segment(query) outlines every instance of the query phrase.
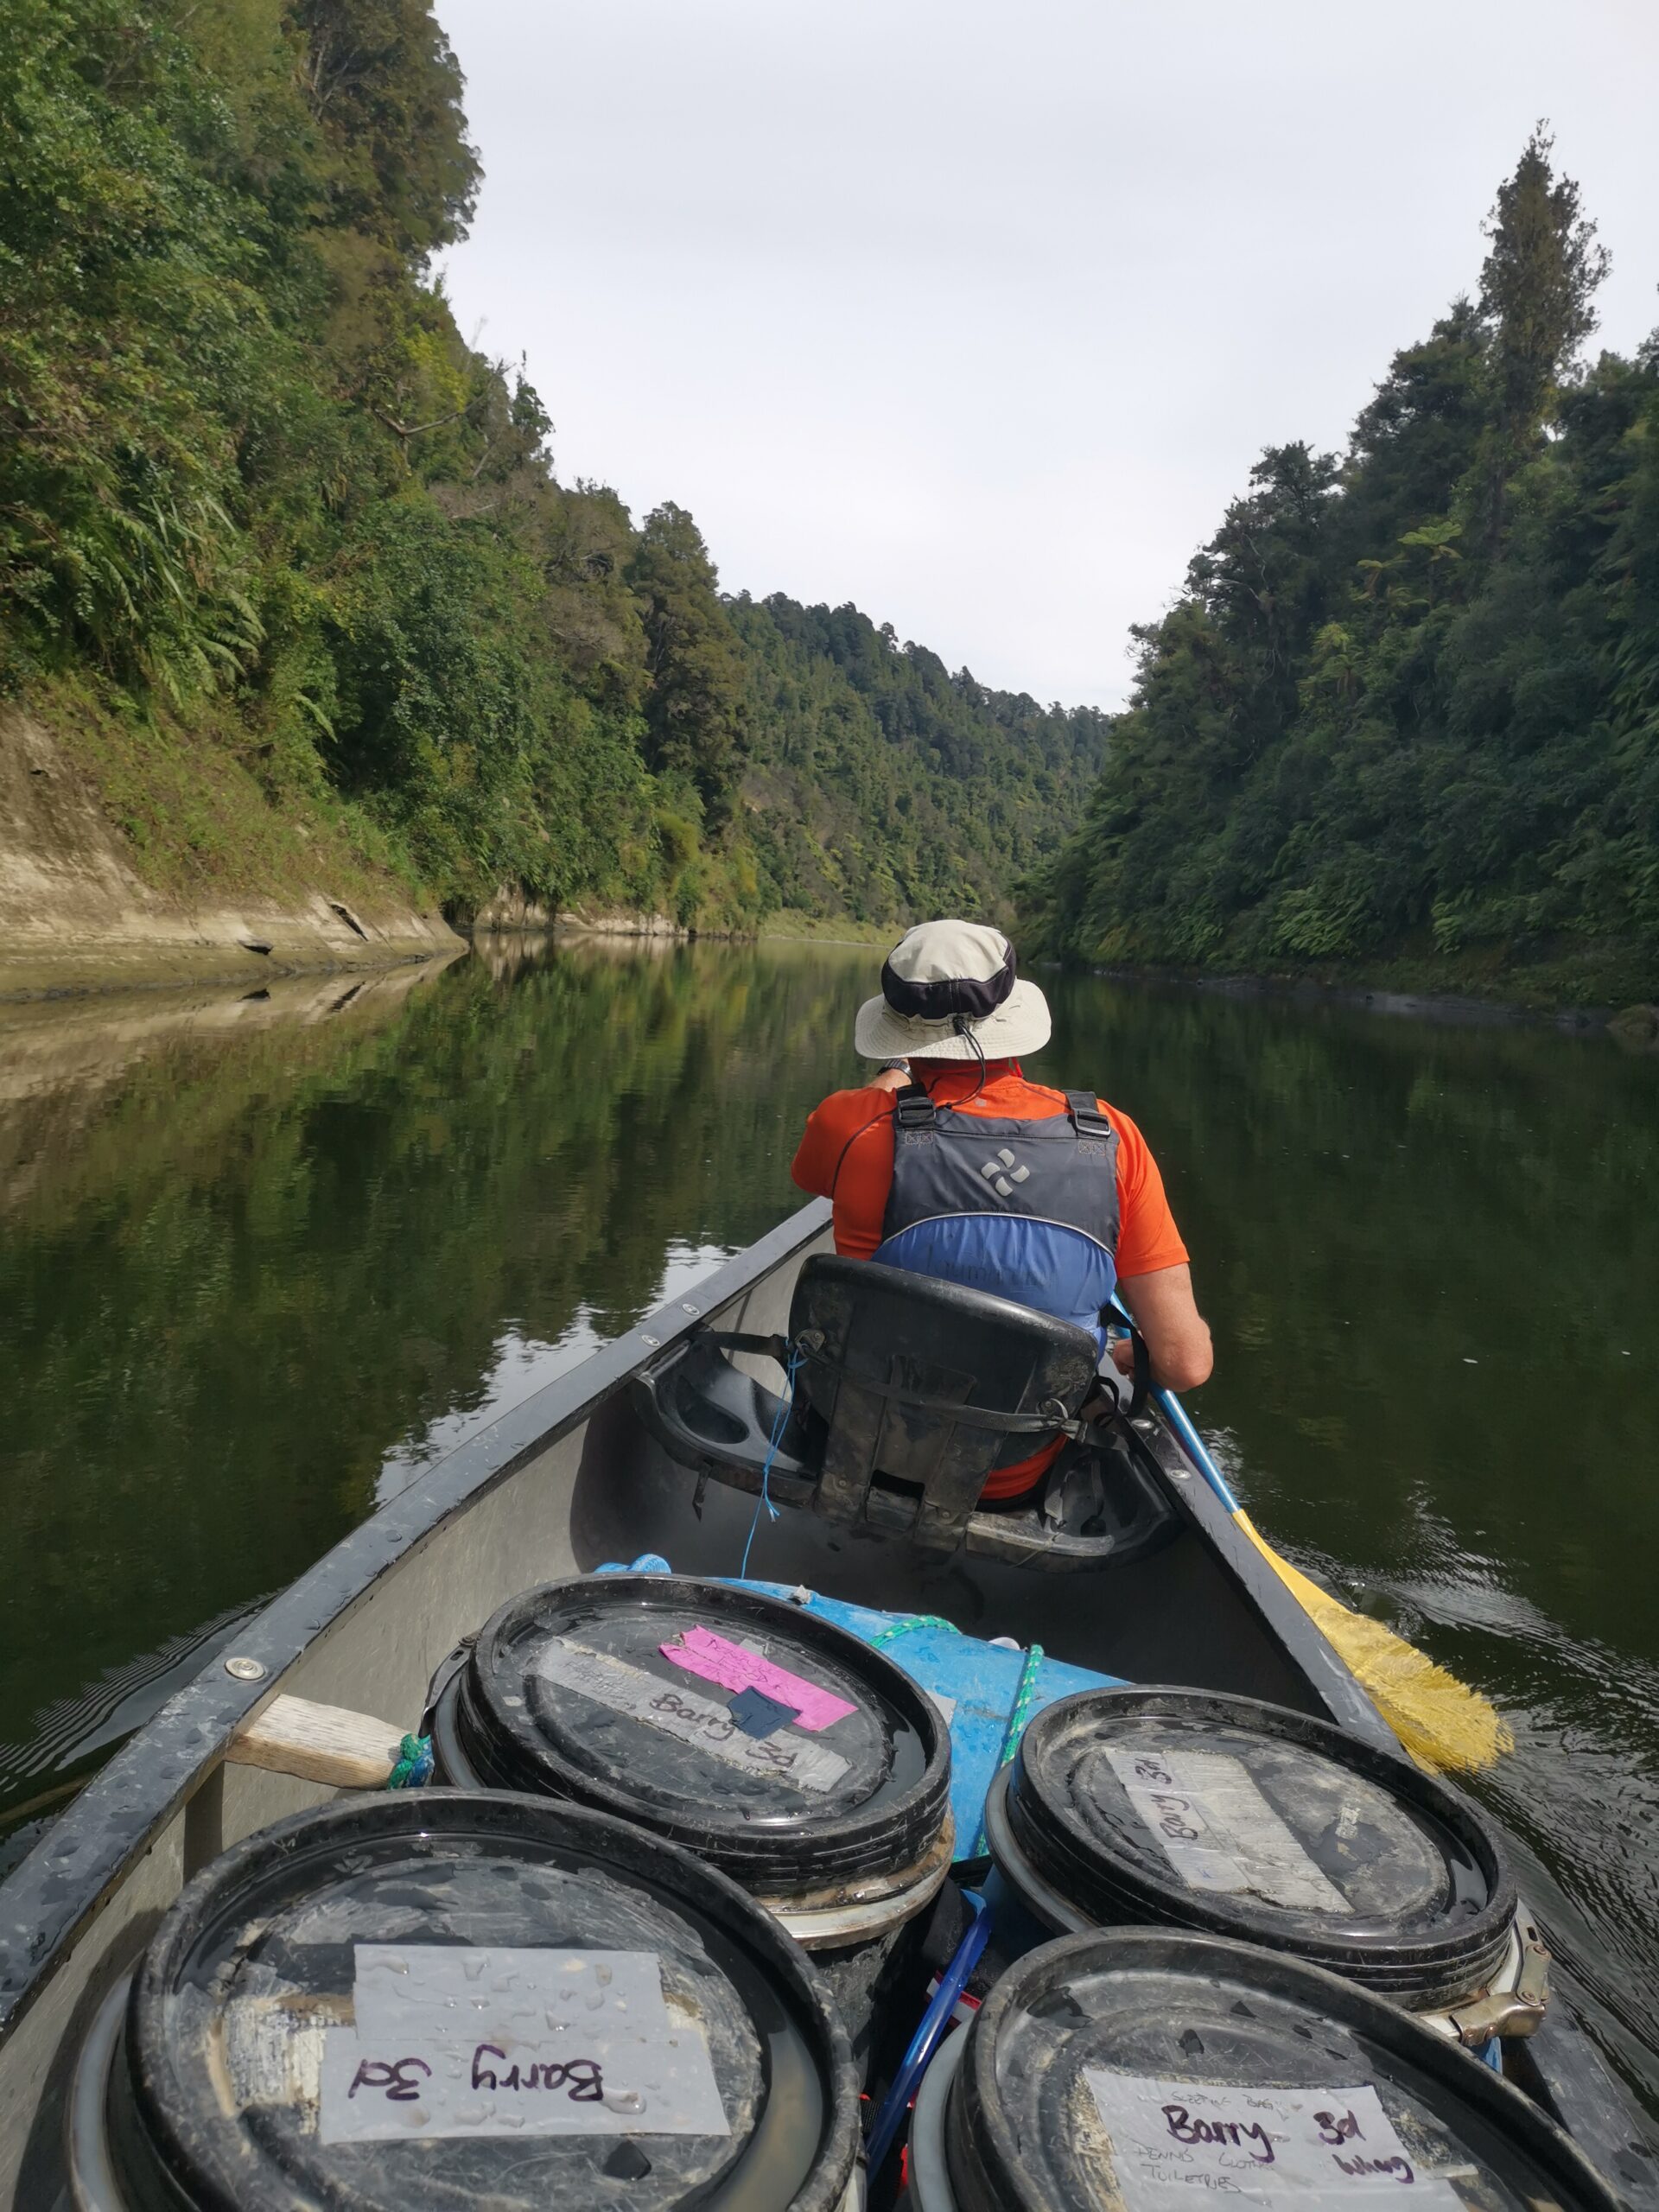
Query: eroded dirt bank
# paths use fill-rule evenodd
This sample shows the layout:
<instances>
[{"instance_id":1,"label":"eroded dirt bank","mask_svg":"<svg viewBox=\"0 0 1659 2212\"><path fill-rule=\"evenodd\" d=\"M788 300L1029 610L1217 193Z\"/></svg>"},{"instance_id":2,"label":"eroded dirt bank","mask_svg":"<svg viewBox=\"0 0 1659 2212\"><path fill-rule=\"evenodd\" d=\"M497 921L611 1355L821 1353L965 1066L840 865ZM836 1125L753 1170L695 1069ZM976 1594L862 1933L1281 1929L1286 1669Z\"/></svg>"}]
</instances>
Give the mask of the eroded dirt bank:
<instances>
[{"instance_id":1,"label":"eroded dirt bank","mask_svg":"<svg viewBox=\"0 0 1659 2212\"><path fill-rule=\"evenodd\" d=\"M439 913L416 912L391 885L372 898L357 887L334 894L327 881L295 884L291 895L245 894L195 901L162 893L142 880L88 779L42 721L12 708L0 712L0 1000L202 982L260 984L293 972L371 968L454 953L461 942Z\"/></svg>"}]
</instances>

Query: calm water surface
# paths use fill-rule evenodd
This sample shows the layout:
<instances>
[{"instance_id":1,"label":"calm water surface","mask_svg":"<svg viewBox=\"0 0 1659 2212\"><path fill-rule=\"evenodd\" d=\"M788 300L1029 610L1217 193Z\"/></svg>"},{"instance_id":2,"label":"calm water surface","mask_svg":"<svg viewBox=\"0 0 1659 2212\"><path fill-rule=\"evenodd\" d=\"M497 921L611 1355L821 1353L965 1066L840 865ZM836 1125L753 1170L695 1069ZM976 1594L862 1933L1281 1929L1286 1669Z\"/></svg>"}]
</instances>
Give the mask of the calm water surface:
<instances>
[{"instance_id":1,"label":"calm water surface","mask_svg":"<svg viewBox=\"0 0 1659 2212\"><path fill-rule=\"evenodd\" d=\"M870 952L827 947L642 950L584 943L363 982L288 983L256 1000L41 1008L0 1021L0 1487L10 1559L0 1636L0 1818L16 1849L73 1783L275 1591L474 1423L633 1321L716 1256L751 1242L796 1201L786 1171L804 1114L824 1090L855 1078L851 1019L878 966ZM1056 1040L1031 1071L1059 1084L1093 1084L1140 1119L1161 1160L1217 1337L1217 1376L1192 1403L1261 1525L1295 1558L1497 1698L1517 1745L1479 1792L1506 1824L1552 1936L1589 1981L1604 2044L1659 2106L1659 1603L1658 1060L1548 1030L1465 1027L1075 981L1055 987Z\"/></svg>"}]
</instances>

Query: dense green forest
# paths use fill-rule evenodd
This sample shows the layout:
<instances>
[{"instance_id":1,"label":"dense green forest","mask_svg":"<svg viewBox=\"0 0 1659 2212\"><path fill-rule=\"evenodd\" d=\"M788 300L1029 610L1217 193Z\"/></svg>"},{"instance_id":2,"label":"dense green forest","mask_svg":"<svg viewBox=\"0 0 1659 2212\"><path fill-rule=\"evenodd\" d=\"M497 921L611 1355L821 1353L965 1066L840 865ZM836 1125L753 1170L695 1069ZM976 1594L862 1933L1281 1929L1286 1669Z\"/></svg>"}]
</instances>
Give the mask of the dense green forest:
<instances>
[{"instance_id":1,"label":"dense green forest","mask_svg":"<svg viewBox=\"0 0 1659 2212\"><path fill-rule=\"evenodd\" d=\"M1046 946L1074 958L1242 970L1313 969L1428 979L1577 998L1654 996L1659 987L1659 335L1627 358L1581 359L1606 257L1541 126L1492 209L1478 298L1458 300L1424 340L1399 352L1340 457L1294 444L1266 451L1164 618L1138 629L1139 678L1082 827L1025 893Z\"/></svg>"},{"instance_id":2,"label":"dense green forest","mask_svg":"<svg viewBox=\"0 0 1659 2212\"><path fill-rule=\"evenodd\" d=\"M461 916L504 885L552 904L665 909L684 925L749 926L780 906L880 922L940 905L992 912L1078 810L1103 757L1104 717L989 691L852 610L726 599L692 517L667 502L637 524L609 490L555 475L549 413L519 370L461 341L432 261L464 235L480 177L454 60L424 0L10 0L0 59L0 687L62 733L151 878L198 893L262 855L268 879L321 862L382 871Z\"/></svg>"}]
</instances>

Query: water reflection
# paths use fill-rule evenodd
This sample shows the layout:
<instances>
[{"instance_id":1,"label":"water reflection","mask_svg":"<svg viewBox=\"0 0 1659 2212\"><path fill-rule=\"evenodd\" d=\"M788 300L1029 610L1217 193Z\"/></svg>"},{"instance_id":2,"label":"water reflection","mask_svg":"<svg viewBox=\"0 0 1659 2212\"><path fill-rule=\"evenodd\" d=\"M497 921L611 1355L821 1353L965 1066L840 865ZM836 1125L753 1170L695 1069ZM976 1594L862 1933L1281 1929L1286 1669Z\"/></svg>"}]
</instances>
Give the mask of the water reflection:
<instances>
[{"instance_id":1,"label":"water reflection","mask_svg":"<svg viewBox=\"0 0 1659 2212\"><path fill-rule=\"evenodd\" d=\"M0 1646L0 1821L81 1770L242 1618L438 1453L769 1226L795 1201L786 1167L807 1107L852 1072L851 1018L879 963L867 949L502 943L439 972L272 986L269 998L23 1009L0 1033L0 1475L15 1557ZM1517 1749L1481 1789L1510 1828L1534 1900L1595 1986L1603 2030L1630 2069L1659 2088L1645 1993L1659 1982L1659 1616L1650 1590L1659 1529L1652 1438L1659 1421L1659 1247L1649 1232L1659 1146L1659 1062L1545 1030L1458 1029L1338 1009L1139 992L1084 978L1055 985L1056 1041L1031 1070L1058 1083L1093 1081L1140 1119L1162 1162L1217 1336L1217 1375L1195 1407L1260 1522L1294 1556L1497 1697Z\"/></svg>"},{"instance_id":2,"label":"water reflection","mask_svg":"<svg viewBox=\"0 0 1659 2212\"><path fill-rule=\"evenodd\" d=\"M165 1652L172 1639L290 1580L411 1471L513 1393L632 1323L700 1260L752 1241L792 1201L786 1169L795 1133L863 982L857 956L620 945L600 940L538 950L514 944L435 972L273 986L269 998L23 1010L0 1034L0 1476L25 1574L10 1581L0 1647L0 1710L22 1741L0 1751L0 1814L38 1795L66 1756L64 1699L85 1697L91 1726L111 1674Z\"/></svg>"}]
</instances>

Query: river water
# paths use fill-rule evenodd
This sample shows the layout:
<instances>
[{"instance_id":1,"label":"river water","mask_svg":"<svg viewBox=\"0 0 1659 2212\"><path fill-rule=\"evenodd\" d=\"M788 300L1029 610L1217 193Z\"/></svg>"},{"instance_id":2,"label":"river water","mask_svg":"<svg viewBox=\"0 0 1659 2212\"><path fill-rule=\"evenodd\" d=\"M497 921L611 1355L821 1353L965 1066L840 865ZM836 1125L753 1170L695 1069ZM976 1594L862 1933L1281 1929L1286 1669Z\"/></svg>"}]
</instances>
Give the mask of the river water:
<instances>
[{"instance_id":1,"label":"river water","mask_svg":"<svg viewBox=\"0 0 1659 2212\"><path fill-rule=\"evenodd\" d=\"M251 999L151 998L0 1013L0 1490L10 1559L0 1638L0 1859L246 1615L492 1409L528 1392L796 1204L787 1167L804 1113L823 1091L855 1078L851 1019L880 963L868 949L778 945L649 949L589 941L467 957L442 971L281 983ZM1261 1526L1294 1558L1496 1698L1516 1748L1478 1788L1514 1840L1527 1892L1591 1991L1599 2039L1658 2108L1659 1566L1659 1058L1628 1056L1605 1038L1133 988L1084 977L1054 982L1056 1039L1029 1071L1059 1085L1092 1084L1138 1118L1160 1158L1217 1338L1217 1375L1192 1404Z\"/></svg>"}]
</instances>

